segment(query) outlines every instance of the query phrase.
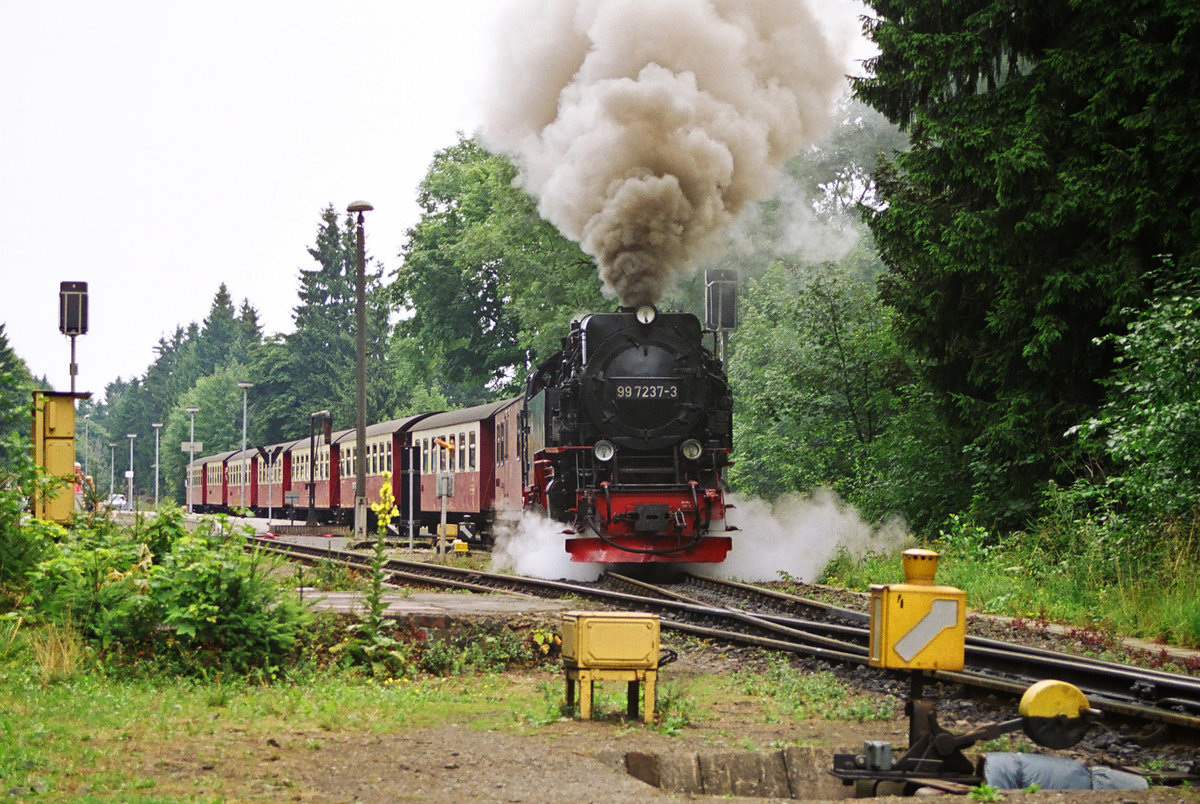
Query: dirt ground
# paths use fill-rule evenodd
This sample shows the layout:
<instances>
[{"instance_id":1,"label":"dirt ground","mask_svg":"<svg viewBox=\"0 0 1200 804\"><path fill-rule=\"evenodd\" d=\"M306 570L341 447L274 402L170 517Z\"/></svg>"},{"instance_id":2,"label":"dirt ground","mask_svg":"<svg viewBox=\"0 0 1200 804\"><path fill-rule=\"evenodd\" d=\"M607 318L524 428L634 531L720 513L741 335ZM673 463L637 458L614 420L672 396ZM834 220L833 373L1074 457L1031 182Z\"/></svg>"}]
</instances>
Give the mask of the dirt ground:
<instances>
[{"instance_id":1,"label":"dirt ground","mask_svg":"<svg viewBox=\"0 0 1200 804\"><path fill-rule=\"evenodd\" d=\"M813 747L814 767L798 781L797 797L815 801L846 797L853 793L825 772L832 751L857 751L867 739L903 744L907 739L907 722L902 715L892 721L767 723L754 701L734 700L712 707L703 723L673 737L614 716L595 721L563 720L542 726L533 735L480 731L469 720L383 735L363 731L288 731L267 735L225 730L180 741L123 746L122 764L155 781L148 793L156 800L244 800L326 802L634 802L666 800L717 800L710 796L666 793L625 773L625 755L632 751L671 755L747 752L746 746L798 745ZM1004 801L1063 802L1200 802L1197 791L1158 788L1138 793L1003 793ZM742 657L720 653L688 654L664 673L681 680L690 674L732 672L745 665ZM739 798L726 795L720 800L742 802L781 801L777 798ZM967 731L952 720L943 724L955 731Z\"/></svg>"}]
</instances>

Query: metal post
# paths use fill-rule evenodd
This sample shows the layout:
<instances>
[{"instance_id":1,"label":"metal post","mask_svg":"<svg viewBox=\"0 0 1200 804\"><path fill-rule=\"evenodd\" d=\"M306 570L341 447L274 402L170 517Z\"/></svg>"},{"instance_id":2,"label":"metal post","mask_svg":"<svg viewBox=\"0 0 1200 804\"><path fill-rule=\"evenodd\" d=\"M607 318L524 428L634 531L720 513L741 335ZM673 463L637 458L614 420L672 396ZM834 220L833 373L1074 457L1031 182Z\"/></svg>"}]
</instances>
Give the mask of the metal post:
<instances>
[{"instance_id":1,"label":"metal post","mask_svg":"<svg viewBox=\"0 0 1200 804\"><path fill-rule=\"evenodd\" d=\"M157 511L159 504L159 472L160 450L160 431L163 425L161 422L152 423L155 433L155 508Z\"/></svg>"},{"instance_id":2,"label":"metal post","mask_svg":"<svg viewBox=\"0 0 1200 804\"><path fill-rule=\"evenodd\" d=\"M84 457L84 472L85 478L90 476L89 465L89 452L90 443L89 436L90 414L85 414L84 418L85 424Z\"/></svg>"},{"instance_id":3,"label":"metal post","mask_svg":"<svg viewBox=\"0 0 1200 804\"><path fill-rule=\"evenodd\" d=\"M243 508L247 508L246 501L246 476L248 468L248 460L245 455L246 448L247 426L247 399L248 389L253 387L253 383L245 381L241 381L237 384L243 391L243 408L242 439L241 448L242 454L240 460L242 465L240 473L241 481L241 503Z\"/></svg>"},{"instance_id":4,"label":"metal post","mask_svg":"<svg viewBox=\"0 0 1200 804\"><path fill-rule=\"evenodd\" d=\"M129 494L127 500L127 508L133 511L133 481L134 477L133 466L133 441L137 434L136 433L126 434L130 444L128 482L128 490Z\"/></svg>"},{"instance_id":5,"label":"metal post","mask_svg":"<svg viewBox=\"0 0 1200 804\"><path fill-rule=\"evenodd\" d=\"M359 541L365 540L367 527L366 476L366 437L365 433L366 408L365 355L366 350L365 271L364 212L372 210L374 206L364 201L356 201L348 206L348 211L357 215L356 316L357 340L356 367L356 455L355 463L356 473L354 537Z\"/></svg>"},{"instance_id":6,"label":"metal post","mask_svg":"<svg viewBox=\"0 0 1200 804\"><path fill-rule=\"evenodd\" d=\"M322 410L310 414L310 443L309 466L309 494L308 513L306 523L309 527L318 525L315 509L315 482L316 434L316 423L320 421L323 435L326 429L327 423L331 423L331 414L329 410Z\"/></svg>"},{"instance_id":7,"label":"metal post","mask_svg":"<svg viewBox=\"0 0 1200 804\"><path fill-rule=\"evenodd\" d=\"M115 470L115 451L116 443L110 442L110 488L109 499L111 500L114 492Z\"/></svg>"},{"instance_id":8,"label":"metal post","mask_svg":"<svg viewBox=\"0 0 1200 804\"><path fill-rule=\"evenodd\" d=\"M71 348L70 375L71 393L74 394L76 390L76 379L78 372L78 366L76 360L76 335L72 334L70 337Z\"/></svg>"},{"instance_id":9,"label":"metal post","mask_svg":"<svg viewBox=\"0 0 1200 804\"><path fill-rule=\"evenodd\" d=\"M409 453L409 526L409 552L411 553L414 548L414 533L415 529L414 514L414 484L416 469L419 460L418 455L419 447L410 447L408 451Z\"/></svg>"},{"instance_id":10,"label":"metal post","mask_svg":"<svg viewBox=\"0 0 1200 804\"><path fill-rule=\"evenodd\" d=\"M199 409L198 407L188 407L184 408L190 417L189 448L189 460L185 475L187 494L187 502L189 515L193 513L193 508L192 477L194 458L194 418Z\"/></svg>"}]
</instances>

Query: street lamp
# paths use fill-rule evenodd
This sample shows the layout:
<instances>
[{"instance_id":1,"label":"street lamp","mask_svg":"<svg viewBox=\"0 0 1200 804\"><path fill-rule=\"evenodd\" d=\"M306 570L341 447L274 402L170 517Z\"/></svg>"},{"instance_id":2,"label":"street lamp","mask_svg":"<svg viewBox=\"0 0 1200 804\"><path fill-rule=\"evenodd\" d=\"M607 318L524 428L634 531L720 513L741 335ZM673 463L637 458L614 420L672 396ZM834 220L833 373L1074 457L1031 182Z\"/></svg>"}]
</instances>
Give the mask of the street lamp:
<instances>
[{"instance_id":1,"label":"street lamp","mask_svg":"<svg viewBox=\"0 0 1200 804\"><path fill-rule=\"evenodd\" d=\"M357 201L350 204L347 209L349 213L357 213L356 319L357 337L356 370L356 473L354 534L357 541L366 539L367 521L366 480L366 444L365 425L366 411L365 352L365 265L364 212L373 210L373 206L366 201Z\"/></svg>"},{"instance_id":2,"label":"street lamp","mask_svg":"<svg viewBox=\"0 0 1200 804\"><path fill-rule=\"evenodd\" d=\"M109 500L111 501L114 491L115 467L115 448L118 444L110 442L110 489Z\"/></svg>"},{"instance_id":3,"label":"street lamp","mask_svg":"<svg viewBox=\"0 0 1200 804\"><path fill-rule=\"evenodd\" d=\"M247 420L247 399L248 389L253 388L253 383L245 381L239 381L237 386L243 390L243 415L241 452L242 450L240 475L241 481L241 504L244 509L246 506L246 493L245 488L248 465L248 461L245 455L246 448Z\"/></svg>"},{"instance_id":4,"label":"street lamp","mask_svg":"<svg viewBox=\"0 0 1200 804\"><path fill-rule=\"evenodd\" d=\"M188 513L192 514L193 510L192 491L192 465L194 461L195 442L194 433L194 418L199 409L198 407L188 407L184 409L190 415L190 435L188 445L189 460L185 475L186 479Z\"/></svg>"},{"instance_id":5,"label":"street lamp","mask_svg":"<svg viewBox=\"0 0 1200 804\"><path fill-rule=\"evenodd\" d=\"M159 471L160 449L160 431L163 425L161 422L152 423L155 433L155 461L154 465L155 471L155 508L157 511L159 504Z\"/></svg>"},{"instance_id":6,"label":"street lamp","mask_svg":"<svg viewBox=\"0 0 1200 804\"><path fill-rule=\"evenodd\" d=\"M84 459L84 472L85 478L90 475L88 467L89 463L89 458L88 456L90 443L89 438L90 413L84 415L85 427Z\"/></svg>"},{"instance_id":7,"label":"street lamp","mask_svg":"<svg viewBox=\"0 0 1200 804\"><path fill-rule=\"evenodd\" d=\"M133 510L133 482L134 478L133 463L133 441L137 434L131 433L126 435L130 443L129 464L129 469L127 475L129 492L127 502L127 506L129 510Z\"/></svg>"}]
</instances>

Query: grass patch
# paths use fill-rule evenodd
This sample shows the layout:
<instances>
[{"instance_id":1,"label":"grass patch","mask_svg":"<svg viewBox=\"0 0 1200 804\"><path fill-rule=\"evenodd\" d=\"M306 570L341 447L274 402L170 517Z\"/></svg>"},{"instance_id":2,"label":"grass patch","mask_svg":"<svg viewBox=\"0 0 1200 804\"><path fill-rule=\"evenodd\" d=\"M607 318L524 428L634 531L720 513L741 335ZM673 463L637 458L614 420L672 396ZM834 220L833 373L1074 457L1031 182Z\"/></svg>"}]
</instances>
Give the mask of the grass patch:
<instances>
[{"instance_id":1,"label":"grass patch","mask_svg":"<svg viewBox=\"0 0 1200 804\"><path fill-rule=\"evenodd\" d=\"M953 517L948 526L926 544L942 554L936 583L964 589L971 610L1032 620L1058 622L1119 636L1135 637L1200 648L1200 581L1195 572L1200 556L1197 540L1189 531L1166 529L1160 533L1126 532L1110 524L1043 522L1037 530L1001 536ZM872 584L902 582L903 574L900 555L874 556L859 561L840 554L825 570L821 581L864 591Z\"/></svg>"},{"instance_id":2,"label":"grass patch","mask_svg":"<svg viewBox=\"0 0 1200 804\"><path fill-rule=\"evenodd\" d=\"M765 671L739 673L736 678L744 693L767 702L767 717L771 718L771 710L782 712L796 720L812 719L865 721L870 720L891 720L896 714L896 700L890 696L855 695L830 672L806 673L796 670L784 656L770 656Z\"/></svg>"},{"instance_id":3,"label":"grass patch","mask_svg":"<svg viewBox=\"0 0 1200 804\"><path fill-rule=\"evenodd\" d=\"M73 675L45 685L38 669L9 663L0 668L0 790L19 791L16 797L44 796L56 799L98 796L110 800L144 800L178 795L180 790L167 791L146 773L146 765L175 762L193 746L221 746L246 739L260 745L277 735L303 735L301 745L309 750L320 750L324 734L385 733L462 722L478 729L520 730L512 712L536 712L546 704L534 678L512 674L408 679L383 684L343 672L312 676L297 684L256 685L244 681L210 682L164 677L138 680L109 678L80 666ZM204 796L221 798L220 780ZM204 755L187 760L206 761Z\"/></svg>"}]
</instances>

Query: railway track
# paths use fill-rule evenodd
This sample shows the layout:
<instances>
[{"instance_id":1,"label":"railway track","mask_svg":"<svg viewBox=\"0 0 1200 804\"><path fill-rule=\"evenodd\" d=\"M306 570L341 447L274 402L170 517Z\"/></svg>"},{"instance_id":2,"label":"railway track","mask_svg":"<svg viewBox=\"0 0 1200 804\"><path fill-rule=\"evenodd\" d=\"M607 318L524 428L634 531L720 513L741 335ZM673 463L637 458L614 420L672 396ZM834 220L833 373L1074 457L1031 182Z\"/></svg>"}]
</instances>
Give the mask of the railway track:
<instances>
[{"instance_id":1,"label":"railway track","mask_svg":"<svg viewBox=\"0 0 1200 804\"><path fill-rule=\"evenodd\" d=\"M552 581L464 569L458 567L392 559L384 563L385 582L395 586L421 584L481 592L500 591L555 598L573 596L582 602L658 614L662 628L702 637L800 654L833 663L864 665L868 664L868 619L865 613L798 596L727 581L690 575L682 584L649 584L609 572L599 584ZM1073 683L1087 695L1093 708L1115 715L1165 724L1200 735L1200 679L967 635L965 670L956 672L936 671L925 674L932 680L960 684L965 687L1020 696L1032 683L1049 677ZM254 539L254 545L310 564L327 559L366 569L371 559L359 553Z\"/></svg>"}]
</instances>

